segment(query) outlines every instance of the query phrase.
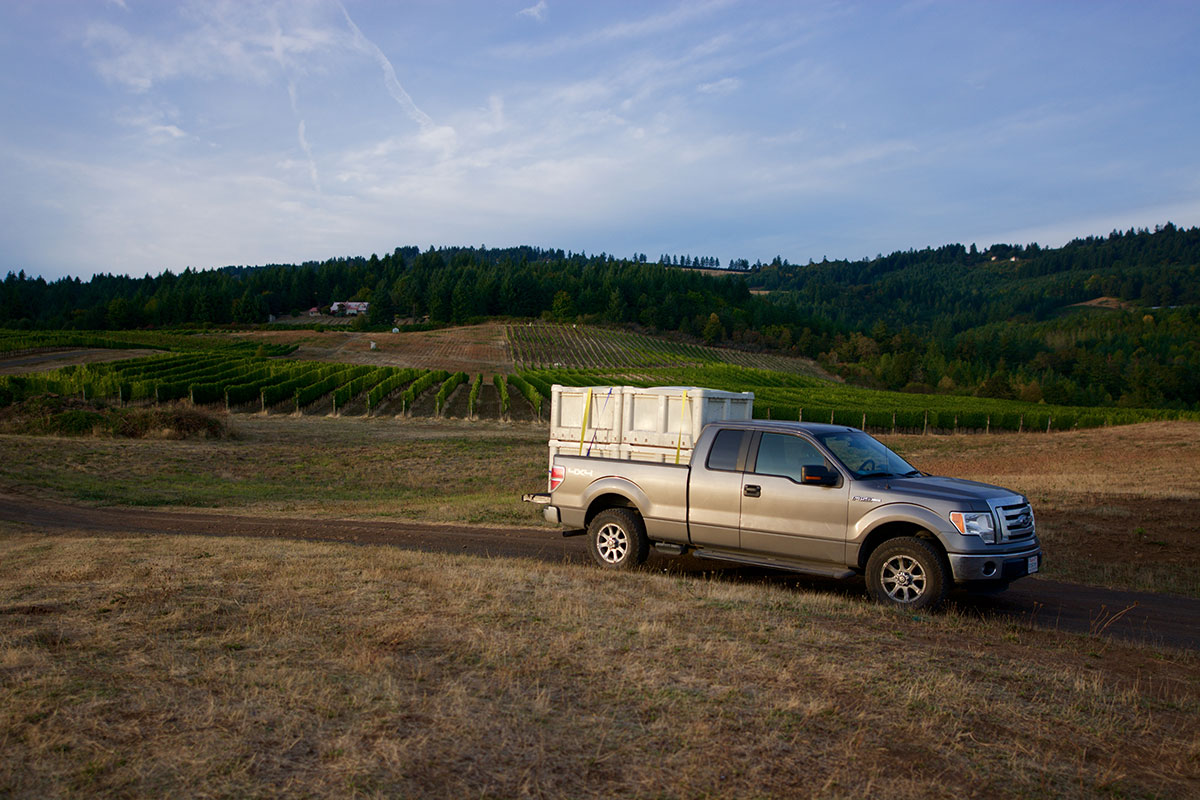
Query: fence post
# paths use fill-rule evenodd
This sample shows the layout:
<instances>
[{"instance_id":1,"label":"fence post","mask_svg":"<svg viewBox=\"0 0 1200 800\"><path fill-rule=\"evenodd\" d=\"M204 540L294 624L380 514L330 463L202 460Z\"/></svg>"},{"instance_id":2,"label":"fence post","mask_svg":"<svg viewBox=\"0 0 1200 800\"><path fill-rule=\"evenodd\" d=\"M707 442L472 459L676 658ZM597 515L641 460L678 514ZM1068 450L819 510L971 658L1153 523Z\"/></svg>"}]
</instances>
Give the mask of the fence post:
<instances>
[{"instance_id":1,"label":"fence post","mask_svg":"<svg viewBox=\"0 0 1200 800\"><path fill-rule=\"evenodd\" d=\"M958 415L956 414L954 418L954 424L953 433L957 434L957 431Z\"/></svg>"},{"instance_id":2,"label":"fence post","mask_svg":"<svg viewBox=\"0 0 1200 800\"><path fill-rule=\"evenodd\" d=\"M861 428L865 431L866 427L866 414L864 410L862 417L862 424Z\"/></svg>"},{"instance_id":3,"label":"fence post","mask_svg":"<svg viewBox=\"0 0 1200 800\"><path fill-rule=\"evenodd\" d=\"M990 414L988 414L986 420L986 425L985 432L986 434L990 434Z\"/></svg>"},{"instance_id":4,"label":"fence post","mask_svg":"<svg viewBox=\"0 0 1200 800\"><path fill-rule=\"evenodd\" d=\"M1018 433L1022 433L1023 431L1023 414L1021 414L1019 420L1019 426Z\"/></svg>"},{"instance_id":5,"label":"fence post","mask_svg":"<svg viewBox=\"0 0 1200 800\"><path fill-rule=\"evenodd\" d=\"M896 432L896 413L897 412L893 411L892 418L892 430L893 436Z\"/></svg>"},{"instance_id":6,"label":"fence post","mask_svg":"<svg viewBox=\"0 0 1200 800\"><path fill-rule=\"evenodd\" d=\"M798 420L803 423L803 409L801 406L799 409L799 413Z\"/></svg>"},{"instance_id":7,"label":"fence post","mask_svg":"<svg viewBox=\"0 0 1200 800\"><path fill-rule=\"evenodd\" d=\"M924 424L923 435L928 435L928 409L924 413Z\"/></svg>"},{"instance_id":8,"label":"fence post","mask_svg":"<svg viewBox=\"0 0 1200 800\"><path fill-rule=\"evenodd\" d=\"M1052 417L1053 416L1049 416L1048 419L1047 428L1046 432L1049 433L1051 429Z\"/></svg>"}]
</instances>

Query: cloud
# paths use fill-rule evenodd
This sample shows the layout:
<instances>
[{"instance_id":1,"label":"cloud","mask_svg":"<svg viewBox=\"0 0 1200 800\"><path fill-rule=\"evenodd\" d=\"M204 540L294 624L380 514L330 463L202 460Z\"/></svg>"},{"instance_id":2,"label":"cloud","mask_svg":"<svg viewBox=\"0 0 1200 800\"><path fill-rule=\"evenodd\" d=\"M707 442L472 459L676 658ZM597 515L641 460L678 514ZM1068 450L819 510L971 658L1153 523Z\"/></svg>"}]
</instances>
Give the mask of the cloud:
<instances>
[{"instance_id":1,"label":"cloud","mask_svg":"<svg viewBox=\"0 0 1200 800\"><path fill-rule=\"evenodd\" d=\"M116 115L117 122L142 134L144 138L151 141L178 140L189 138L188 134L176 124L177 112L170 112L155 108L146 103L141 109L120 111Z\"/></svg>"},{"instance_id":2,"label":"cloud","mask_svg":"<svg viewBox=\"0 0 1200 800\"><path fill-rule=\"evenodd\" d=\"M547 9L547 5L546 0L540 0L536 5L523 9L518 12L518 16L526 16L539 21L543 21L545 17Z\"/></svg>"},{"instance_id":3,"label":"cloud","mask_svg":"<svg viewBox=\"0 0 1200 800\"><path fill-rule=\"evenodd\" d=\"M157 125L149 128L150 134L157 136L164 135L170 138L176 139L185 138L187 134L175 125Z\"/></svg>"},{"instance_id":4,"label":"cloud","mask_svg":"<svg viewBox=\"0 0 1200 800\"><path fill-rule=\"evenodd\" d=\"M107 80L136 92L146 92L161 84L186 78L206 81L227 80L265 86L278 79L281 71L303 74L314 56L333 54L351 49L350 35L338 25L333 6L323 0L300 0L282 5L224 0L186 4L167 4L161 16L144 13L129 20L137 32L107 21L93 21L85 26L82 41L92 57L96 70Z\"/></svg>"},{"instance_id":5,"label":"cloud","mask_svg":"<svg viewBox=\"0 0 1200 800\"><path fill-rule=\"evenodd\" d=\"M735 0L706 0L702 2L684 4L669 12L649 15L638 19L616 23L588 32L576 32L544 43L511 45L496 49L499 54L518 58L550 56L592 45L635 40L669 33L732 4Z\"/></svg>"},{"instance_id":6,"label":"cloud","mask_svg":"<svg viewBox=\"0 0 1200 800\"><path fill-rule=\"evenodd\" d=\"M713 95L726 95L735 91L741 87L742 83L741 79L726 77L714 82L702 84L696 88L702 93Z\"/></svg>"}]
</instances>

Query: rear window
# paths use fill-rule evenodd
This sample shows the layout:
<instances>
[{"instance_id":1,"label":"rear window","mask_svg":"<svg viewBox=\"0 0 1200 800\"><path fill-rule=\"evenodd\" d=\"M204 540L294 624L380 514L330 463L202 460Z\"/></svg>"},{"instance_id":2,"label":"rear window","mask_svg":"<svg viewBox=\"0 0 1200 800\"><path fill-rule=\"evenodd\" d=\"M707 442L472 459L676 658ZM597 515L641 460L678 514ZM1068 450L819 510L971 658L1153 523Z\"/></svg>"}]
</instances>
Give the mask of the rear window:
<instances>
[{"instance_id":1,"label":"rear window","mask_svg":"<svg viewBox=\"0 0 1200 800\"><path fill-rule=\"evenodd\" d=\"M738 460L744 438L750 432L739 430L727 430L718 431L711 448L707 460L707 469L714 470L734 471L738 469Z\"/></svg>"}]
</instances>

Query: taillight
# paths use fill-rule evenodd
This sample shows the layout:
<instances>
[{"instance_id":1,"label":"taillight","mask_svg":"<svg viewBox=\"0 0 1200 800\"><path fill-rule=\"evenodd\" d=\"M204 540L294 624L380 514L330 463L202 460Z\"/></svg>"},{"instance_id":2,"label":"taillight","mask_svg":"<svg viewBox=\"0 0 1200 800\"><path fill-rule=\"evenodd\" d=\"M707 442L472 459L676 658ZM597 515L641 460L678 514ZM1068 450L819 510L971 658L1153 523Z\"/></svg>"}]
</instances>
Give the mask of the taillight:
<instances>
[{"instance_id":1,"label":"taillight","mask_svg":"<svg viewBox=\"0 0 1200 800\"><path fill-rule=\"evenodd\" d=\"M550 469L550 490L553 491L562 483L565 478L565 472L563 467L555 466Z\"/></svg>"}]
</instances>

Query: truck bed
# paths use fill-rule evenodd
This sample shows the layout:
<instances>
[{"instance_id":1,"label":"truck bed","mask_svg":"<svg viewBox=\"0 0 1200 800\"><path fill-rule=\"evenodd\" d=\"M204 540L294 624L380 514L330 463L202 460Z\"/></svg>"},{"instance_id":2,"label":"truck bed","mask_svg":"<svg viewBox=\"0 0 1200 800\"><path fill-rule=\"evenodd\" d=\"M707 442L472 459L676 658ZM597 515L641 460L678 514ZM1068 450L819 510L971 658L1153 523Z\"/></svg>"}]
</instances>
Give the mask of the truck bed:
<instances>
[{"instance_id":1,"label":"truck bed","mask_svg":"<svg viewBox=\"0 0 1200 800\"><path fill-rule=\"evenodd\" d=\"M586 527L585 510L596 498L611 493L633 498L642 515L648 536L654 540L683 543L688 543L687 515L689 466L617 459L559 455L555 457L555 465L564 469L564 479L554 494L556 504L563 510L562 524L573 529Z\"/></svg>"}]
</instances>

